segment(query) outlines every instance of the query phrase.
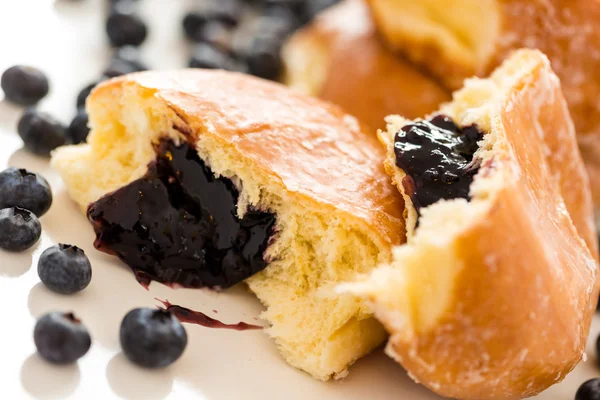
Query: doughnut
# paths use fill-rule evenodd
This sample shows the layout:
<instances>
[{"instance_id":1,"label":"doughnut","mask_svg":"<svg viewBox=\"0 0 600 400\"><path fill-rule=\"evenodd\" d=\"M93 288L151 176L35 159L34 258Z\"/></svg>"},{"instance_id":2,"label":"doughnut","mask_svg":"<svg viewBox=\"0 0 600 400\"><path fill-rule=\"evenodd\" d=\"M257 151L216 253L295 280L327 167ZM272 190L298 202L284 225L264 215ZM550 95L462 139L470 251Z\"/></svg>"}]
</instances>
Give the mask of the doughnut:
<instances>
[{"instance_id":1,"label":"doughnut","mask_svg":"<svg viewBox=\"0 0 600 400\"><path fill-rule=\"evenodd\" d=\"M53 155L52 165L60 174L71 197L85 211L96 234L96 247L123 260L141 281L155 280L173 285L223 289L244 281L267 308L262 316L270 325L267 331L288 363L322 380L344 376L351 364L384 342L387 334L364 301L330 294L337 282L391 260L391 249L405 240L403 200L384 171L385 152L373 134L366 133L357 120L337 107L292 91L282 85L227 71L183 70L165 72L143 72L113 79L98 86L87 100L91 131L87 144L59 148Z\"/></svg>"},{"instance_id":2,"label":"doughnut","mask_svg":"<svg viewBox=\"0 0 600 400\"><path fill-rule=\"evenodd\" d=\"M387 129L378 136L387 149L386 168L405 200L408 242L393 249L393 259L353 282L340 285L337 291L368 300L391 335L385 352L406 368L412 378L444 397L462 399L517 399L535 395L561 380L584 358L586 341L598 297L598 255L589 182L576 143L575 131L558 79L545 56L537 50L519 50L506 60L488 79L472 78L453 96L453 100L426 119L408 120L398 116L389 116Z\"/></svg>"}]
</instances>

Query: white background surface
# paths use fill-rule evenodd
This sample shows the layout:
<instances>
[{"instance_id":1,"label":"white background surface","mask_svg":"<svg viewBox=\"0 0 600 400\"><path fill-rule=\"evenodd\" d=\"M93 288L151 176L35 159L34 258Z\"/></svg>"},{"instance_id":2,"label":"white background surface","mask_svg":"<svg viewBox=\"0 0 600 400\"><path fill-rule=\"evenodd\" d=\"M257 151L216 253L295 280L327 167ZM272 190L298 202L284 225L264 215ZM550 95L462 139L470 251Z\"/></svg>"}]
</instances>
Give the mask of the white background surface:
<instances>
[{"instance_id":1,"label":"white background surface","mask_svg":"<svg viewBox=\"0 0 600 400\"><path fill-rule=\"evenodd\" d=\"M133 366L119 353L118 328L122 317L130 308L155 305L154 297L167 298L173 303L203 311L225 322L245 321L254 324L262 308L258 301L241 287L219 294L202 290L172 290L154 282L148 293L137 283L129 269L115 259L92 249L93 233L85 218L68 198L56 173L50 170L47 160L30 155L21 149L21 142L16 132L16 123L23 109L0 100L0 169L7 165L27 168L43 174L54 188L55 202L50 212L41 219L44 230L41 242L30 251L20 254L0 253L0 303L2 307L0 327L0 399L55 398L98 399L243 399L247 400L362 399L377 400L400 399L431 400L439 398L409 381L402 369L378 351L355 364L348 378L339 382L321 383L288 366L279 356L272 341L261 331L240 332L210 329L188 325L189 344L184 356L170 368L160 371L146 371ZM105 42L103 0L0 0L0 72L14 64L28 64L39 67L49 75L52 92L39 106L67 123L74 116L76 95L83 86L97 78L107 62L110 53ZM73 310L89 328L93 339L92 349L77 365L68 367L49 366L36 355L32 335L35 318L51 310ZM150 66L159 69L184 67L188 50L181 34L180 21L184 11L194 1L178 0L141 0L144 16L150 24L150 36L143 48L145 59ZM83 248L90 257L93 267L93 281L85 291L73 296L63 296L51 293L40 284L36 271L38 255L46 248L56 242L74 244ZM537 398L542 399L573 399L576 390L583 381L600 374L595 358L594 343L600 324L597 318L588 348L589 359L563 382Z\"/></svg>"}]
</instances>

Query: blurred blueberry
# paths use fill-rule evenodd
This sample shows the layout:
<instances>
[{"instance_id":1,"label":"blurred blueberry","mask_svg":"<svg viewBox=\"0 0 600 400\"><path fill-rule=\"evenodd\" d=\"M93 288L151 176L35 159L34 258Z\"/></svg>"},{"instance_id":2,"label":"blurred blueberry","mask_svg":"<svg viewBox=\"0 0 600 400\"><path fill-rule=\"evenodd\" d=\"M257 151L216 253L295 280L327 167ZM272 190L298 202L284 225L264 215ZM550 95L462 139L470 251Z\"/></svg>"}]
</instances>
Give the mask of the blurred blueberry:
<instances>
[{"instance_id":1,"label":"blurred blueberry","mask_svg":"<svg viewBox=\"0 0 600 400\"><path fill-rule=\"evenodd\" d=\"M46 96L49 91L49 83L45 74L39 69L29 66L17 65L7 69L2 75L0 84L4 92L7 100L22 105L33 105Z\"/></svg>"},{"instance_id":2,"label":"blurred blueberry","mask_svg":"<svg viewBox=\"0 0 600 400\"><path fill-rule=\"evenodd\" d=\"M134 67L136 71L143 71L149 69L147 65L143 62L138 48L133 46L124 46L116 49L113 55L112 59L116 59L121 60L126 62Z\"/></svg>"},{"instance_id":3,"label":"blurred blueberry","mask_svg":"<svg viewBox=\"0 0 600 400\"><path fill-rule=\"evenodd\" d=\"M112 10L106 22L106 32L110 42L113 47L120 47L128 45L137 46L141 45L145 40L148 33L148 29L144 21L129 7L117 7Z\"/></svg>"},{"instance_id":4,"label":"blurred blueberry","mask_svg":"<svg viewBox=\"0 0 600 400\"><path fill-rule=\"evenodd\" d=\"M88 115L84 109L79 109L76 116L74 118L67 129L67 134L71 143L76 144L86 142L90 129L88 126Z\"/></svg>"},{"instance_id":5,"label":"blurred blueberry","mask_svg":"<svg viewBox=\"0 0 600 400\"><path fill-rule=\"evenodd\" d=\"M66 128L64 125L48 113L42 112L30 107L26 109L19 121L17 127L18 133L24 143L24 147L29 151L35 154L45 156L49 156L51 151L67 143Z\"/></svg>"},{"instance_id":6,"label":"blurred blueberry","mask_svg":"<svg viewBox=\"0 0 600 400\"><path fill-rule=\"evenodd\" d=\"M189 62L189 67L194 68L219 69L241 72L246 72L245 66L227 53L215 47L205 43L200 43L195 46Z\"/></svg>"},{"instance_id":7,"label":"blurred blueberry","mask_svg":"<svg viewBox=\"0 0 600 400\"><path fill-rule=\"evenodd\" d=\"M187 13L184 17L182 23L186 36L193 41L197 41L203 36L200 32L204 25L211 21L218 21L229 27L233 27L238 24L243 12L243 5L237 0L220 0L214 1L202 2L198 8Z\"/></svg>"},{"instance_id":8,"label":"blurred blueberry","mask_svg":"<svg viewBox=\"0 0 600 400\"><path fill-rule=\"evenodd\" d=\"M282 71L282 62L280 54L282 43L284 38L267 33L248 36L238 41L235 50L238 57L246 63L249 73L258 77L271 80L278 80Z\"/></svg>"}]
</instances>

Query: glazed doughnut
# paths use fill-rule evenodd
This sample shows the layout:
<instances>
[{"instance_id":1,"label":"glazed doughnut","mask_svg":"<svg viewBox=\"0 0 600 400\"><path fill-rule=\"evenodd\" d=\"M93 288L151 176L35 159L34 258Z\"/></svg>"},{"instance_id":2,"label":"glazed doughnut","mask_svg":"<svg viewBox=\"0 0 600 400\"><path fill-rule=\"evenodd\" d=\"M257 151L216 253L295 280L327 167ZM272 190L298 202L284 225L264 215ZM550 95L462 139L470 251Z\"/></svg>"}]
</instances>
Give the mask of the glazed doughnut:
<instances>
[{"instance_id":1,"label":"glazed doughnut","mask_svg":"<svg viewBox=\"0 0 600 400\"><path fill-rule=\"evenodd\" d=\"M393 113L398 113L410 118L421 117L434 111L441 103L450 100L450 94L433 80L422 73L408 61L398 57L384 46L377 36L368 9L362 0L346 0L322 13L309 25L294 34L284 47L282 55L286 69L284 83L306 94L316 96L340 106L376 131L376 129L385 128L384 118Z\"/></svg>"},{"instance_id":2,"label":"glazed doughnut","mask_svg":"<svg viewBox=\"0 0 600 400\"><path fill-rule=\"evenodd\" d=\"M600 95L600 12L600 0L462 0L458 1L440 0L367 0L372 10L378 29L392 48L409 57L443 82L451 89L461 88L464 79L474 75L486 76L514 50L523 47L539 49L547 55L555 72L559 77L575 124L582 155L590 176L596 207L600 207Z\"/></svg>"},{"instance_id":3,"label":"glazed doughnut","mask_svg":"<svg viewBox=\"0 0 600 400\"><path fill-rule=\"evenodd\" d=\"M387 148L386 168L406 200L408 244L394 248L394 262L378 268L358 282L342 285L338 290L356 294L370 301L378 318L391 333L386 352L405 367L414 379L442 396L460 399L516 399L531 396L562 380L583 357L586 340L598 297L596 240L589 183L577 148L574 130L558 79L545 56L536 50L522 50L517 52L487 79L467 79L465 88L455 93L452 101L427 120L410 121L396 116L388 118L388 130L380 133L380 139Z\"/></svg>"},{"instance_id":4,"label":"glazed doughnut","mask_svg":"<svg viewBox=\"0 0 600 400\"><path fill-rule=\"evenodd\" d=\"M146 72L110 80L97 87L86 101L92 128L87 144L61 148L54 153L51 164L59 171L72 198L86 211L97 233L96 247L120 257L141 277L191 287L227 287L243 280L267 307L262 317L272 324L268 330L286 361L320 379L344 376L350 364L382 343L388 335L363 301L318 294L331 292L334 284L391 259L391 247L404 241L403 201L381 165L385 155L375 136L364 133L356 119L332 105L294 92L278 84L235 73L195 70L166 72Z\"/></svg>"}]
</instances>

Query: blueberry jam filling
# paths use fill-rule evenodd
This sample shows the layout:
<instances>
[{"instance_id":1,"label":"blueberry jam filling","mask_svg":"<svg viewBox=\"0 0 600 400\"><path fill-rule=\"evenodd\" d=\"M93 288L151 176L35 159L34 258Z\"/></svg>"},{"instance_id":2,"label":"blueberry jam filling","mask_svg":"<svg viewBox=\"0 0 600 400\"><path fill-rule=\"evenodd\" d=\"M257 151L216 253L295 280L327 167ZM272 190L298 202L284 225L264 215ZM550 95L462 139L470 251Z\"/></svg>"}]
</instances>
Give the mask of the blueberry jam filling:
<instances>
[{"instance_id":1,"label":"blueberry jam filling","mask_svg":"<svg viewBox=\"0 0 600 400\"><path fill-rule=\"evenodd\" d=\"M151 163L146 175L91 204L88 210L88 217L93 224L97 236L95 245L99 250L116 255L133 269L137 277L190 287L230 287L267 267L263 255L274 231L275 215L250 208L242 218L237 217L238 190L230 180L222 177L217 178L199 157L194 149L186 144L178 146L167 140L162 140L156 147L157 159Z\"/></svg>"},{"instance_id":2,"label":"blueberry jam filling","mask_svg":"<svg viewBox=\"0 0 600 400\"><path fill-rule=\"evenodd\" d=\"M395 136L395 147L396 165L407 173L403 182L403 186L420 216L420 208L426 207L442 199L462 198L470 200L469 189L474 177L478 173L479 165L473 157L478 148L477 142L482 139L483 134L477 126L473 125L460 128L450 117L439 115L428 121L420 121L403 127Z\"/></svg>"}]
</instances>

